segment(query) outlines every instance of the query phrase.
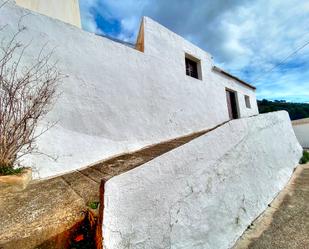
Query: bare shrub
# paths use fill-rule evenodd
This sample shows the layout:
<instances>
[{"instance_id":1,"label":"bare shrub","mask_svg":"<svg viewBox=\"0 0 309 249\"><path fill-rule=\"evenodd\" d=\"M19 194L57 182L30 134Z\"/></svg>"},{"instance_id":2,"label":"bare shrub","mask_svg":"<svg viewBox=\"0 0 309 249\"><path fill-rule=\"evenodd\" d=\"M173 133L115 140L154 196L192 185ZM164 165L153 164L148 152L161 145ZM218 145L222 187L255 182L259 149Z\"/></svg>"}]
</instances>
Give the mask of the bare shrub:
<instances>
[{"instance_id":1,"label":"bare shrub","mask_svg":"<svg viewBox=\"0 0 309 249\"><path fill-rule=\"evenodd\" d=\"M37 150L35 142L37 138L50 128L49 124L44 130L38 131L38 123L48 112L51 108L56 95L56 88L61 76L56 66L56 63L51 63L53 52L45 53L46 46L43 47L35 59L33 58L34 63L29 66L23 66L25 56L25 52L32 43L25 45L18 42L18 38L25 29L19 25L19 30L11 39L6 42L3 40L0 46L0 168L13 168L17 163L19 159L25 155L33 153ZM6 31L3 28L1 32Z\"/></svg>"}]
</instances>

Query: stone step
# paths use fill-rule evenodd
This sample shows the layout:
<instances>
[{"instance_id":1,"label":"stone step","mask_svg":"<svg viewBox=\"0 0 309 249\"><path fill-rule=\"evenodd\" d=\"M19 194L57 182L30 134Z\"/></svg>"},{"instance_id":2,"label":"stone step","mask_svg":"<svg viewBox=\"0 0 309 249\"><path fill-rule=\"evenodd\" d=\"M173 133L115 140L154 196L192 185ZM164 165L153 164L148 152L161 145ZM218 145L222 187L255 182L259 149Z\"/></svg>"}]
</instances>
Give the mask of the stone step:
<instances>
[{"instance_id":1,"label":"stone step","mask_svg":"<svg viewBox=\"0 0 309 249\"><path fill-rule=\"evenodd\" d=\"M32 248L40 244L50 237L58 234L69 229L75 224L82 220L84 215L81 212L85 207L83 199L72 190L62 178L57 177L49 180L35 182L29 185L25 191L14 193L14 195L0 196L0 215L1 219L0 232L0 248L7 249L16 248L21 248L25 249Z\"/></svg>"},{"instance_id":2,"label":"stone step","mask_svg":"<svg viewBox=\"0 0 309 249\"><path fill-rule=\"evenodd\" d=\"M95 181L86 175L85 175L78 171L75 171L68 174L61 176L61 177L74 192L78 195L84 200L86 205L90 202L97 201L98 201L99 197L99 190L100 184Z\"/></svg>"},{"instance_id":3,"label":"stone step","mask_svg":"<svg viewBox=\"0 0 309 249\"><path fill-rule=\"evenodd\" d=\"M90 178L97 183L100 184L102 179L105 179L106 176L107 175L98 170L93 167L89 167L81 170L78 171L81 173L89 178Z\"/></svg>"}]
</instances>

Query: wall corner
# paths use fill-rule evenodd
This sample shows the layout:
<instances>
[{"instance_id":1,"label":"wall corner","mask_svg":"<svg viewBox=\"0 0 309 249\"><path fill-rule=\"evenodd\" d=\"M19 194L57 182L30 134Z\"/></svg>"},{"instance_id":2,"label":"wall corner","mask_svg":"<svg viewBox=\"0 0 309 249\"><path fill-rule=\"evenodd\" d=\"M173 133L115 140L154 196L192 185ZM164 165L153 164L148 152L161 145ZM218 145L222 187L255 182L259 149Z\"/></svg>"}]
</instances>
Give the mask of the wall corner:
<instances>
[{"instance_id":1,"label":"wall corner","mask_svg":"<svg viewBox=\"0 0 309 249\"><path fill-rule=\"evenodd\" d=\"M144 24L146 19L144 18L146 17L143 17L140 25L139 33L137 39L135 48L140 51L143 52L144 52L145 47L144 40L145 42L144 35L145 35L144 28L145 25Z\"/></svg>"}]
</instances>

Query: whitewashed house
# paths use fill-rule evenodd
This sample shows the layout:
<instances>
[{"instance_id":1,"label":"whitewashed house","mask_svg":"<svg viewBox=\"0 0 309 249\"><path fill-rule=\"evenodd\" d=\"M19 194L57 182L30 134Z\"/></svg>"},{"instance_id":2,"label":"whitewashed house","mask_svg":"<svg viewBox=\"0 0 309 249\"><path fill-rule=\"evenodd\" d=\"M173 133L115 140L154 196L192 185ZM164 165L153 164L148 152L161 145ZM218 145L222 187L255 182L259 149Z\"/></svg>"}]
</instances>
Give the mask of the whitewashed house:
<instances>
[{"instance_id":1,"label":"whitewashed house","mask_svg":"<svg viewBox=\"0 0 309 249\"><path fill-rule=\"evenodd\" d=\"M267 206L286 184L299 160L302 150L294 134L288 113L280 112L258 115L255 88L249 84L215 66L211 55L149 18L143 17L136 45L126 44L83 31L79 27L80 21L68 18L62 10L73 6L70 12L78 12L74 0L17 0L18 6L12 1L0 9L0 24L7 24L0 32L0 39L5 41L15 34L19 23L27 28L17 37L20 42L30 44L25 52L22 63L26 65L31 64L45 44L47 52L55 48L54 59L59 61L58 68L67 76L59 86L60 96L52 110L41 124L58 121L56 125L38 140L39 149L44 153L58 158L55 162L48 157L33 155L24 159L23 164L36 167L36 177L44 178L81 168L112 156L215 127L211 131L120 175L110 178L101 189L99 218L102 233L104 248L113 249L139 248L220 249L232 248L237 239ZM48 215L34 211L29 217L33 220L44 220ZM38 225L38 233L45 234L44 227ZM30 202L31 208L37 204L35 199ZM60 219L56 225L61 226L65 219ZM35 11L52 16L40 15ZM21 5L33 10L24 9ZM21 236L29 236L26 232Z\"/></svg>"},{"instance_id":2,"label":"whitewashed house","mask_svg":"<svg viewBox=\"0 0 309 249\"><path fill-rule=\"evenodd\" d=\"M48 177L85 166L119 153L135 150L145 146L191 133L211 128L230 119L246 117L258 114L255 92L256 88L215 66L211 55L148 17L143 17L136 45L132 46L86 32L77 27L80 21L76 20L78 10L73 3L74 19L56 16L58 9L68 9L68 3L76 1L60 1L46 12L42 11L49 5L29 5L30 0L17 0L18 4L58 18L74 24L73 26L19 6L12 2L5 5L0 11L0 23L7 24L5 31L0 32L0 40L16 33L18 20L23 16L21 22L27 28L18 38L25 44L32 41L25 53L23 64L31 63L42 47L47 44L46 50L56 49L54 57L59 60L58 66L62 73L69 76L63 80L59 90L62 94L45 121L57 121L57 125L38 140L40 151L58 158L56 162L45 156L32 156L24 159L24 163L38 168L36 177ZM51 5L51 1L44 1ZM40 4L40 0L34 1Z\"/></svg>"}]
</instances>

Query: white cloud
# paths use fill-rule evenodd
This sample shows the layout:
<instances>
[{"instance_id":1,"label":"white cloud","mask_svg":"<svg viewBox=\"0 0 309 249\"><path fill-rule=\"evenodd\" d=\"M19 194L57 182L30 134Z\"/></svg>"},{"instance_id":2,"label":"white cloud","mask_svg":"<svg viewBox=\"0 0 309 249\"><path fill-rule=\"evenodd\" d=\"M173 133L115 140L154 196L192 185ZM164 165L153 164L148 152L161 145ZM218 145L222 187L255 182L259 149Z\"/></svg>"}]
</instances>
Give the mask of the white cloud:
<instances>
[{"instance_id":1,"label":"white cloud","mask_svg":"<svg viewBox=\"0 0 309 249\"><path fill-rule=\"evenodd\" d=\"M81 0L80 3L80 7L82 19L82 23L83 29L84 29L92 33L99 33L101 32L95 20L95 16L93 12L93 9L97 9L99 8L98 1L96 0Z\"/></svg>"}]
</instances>

